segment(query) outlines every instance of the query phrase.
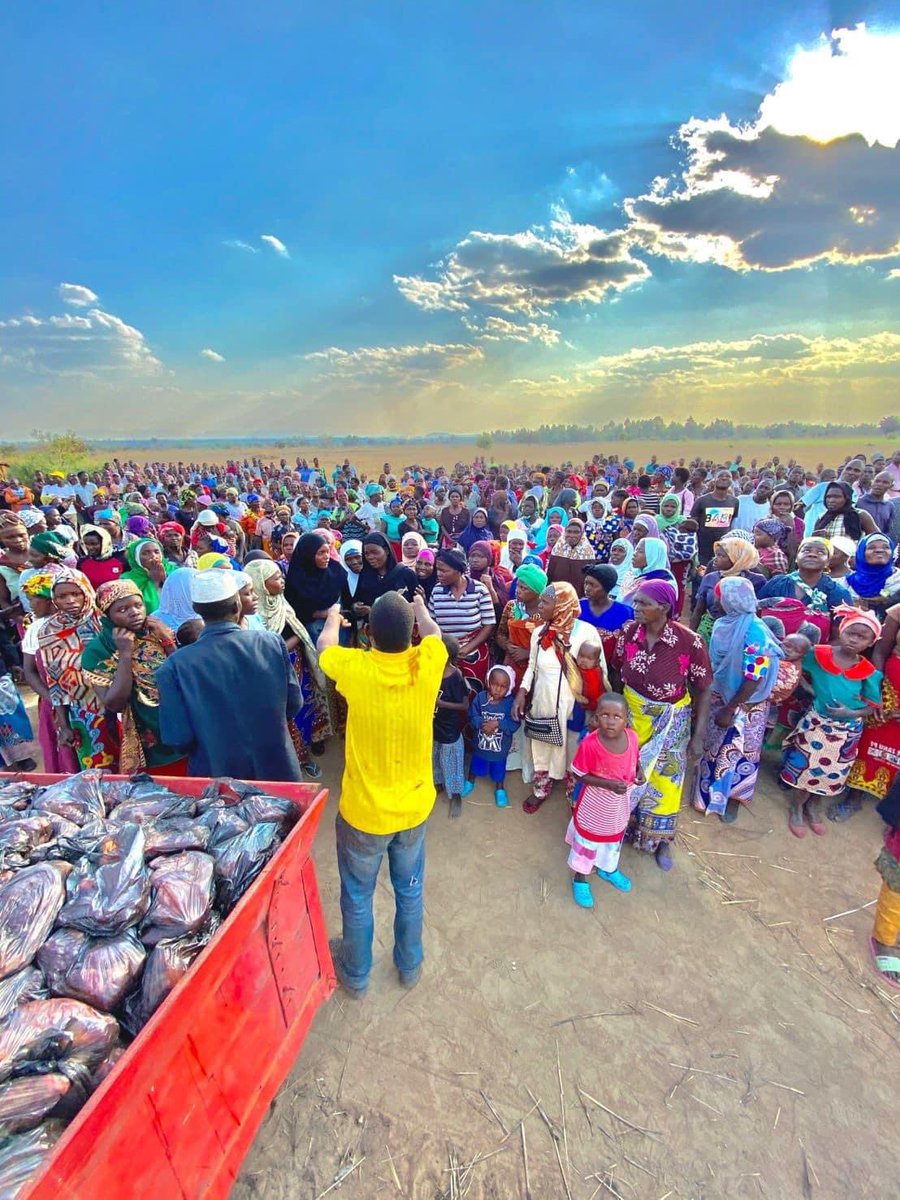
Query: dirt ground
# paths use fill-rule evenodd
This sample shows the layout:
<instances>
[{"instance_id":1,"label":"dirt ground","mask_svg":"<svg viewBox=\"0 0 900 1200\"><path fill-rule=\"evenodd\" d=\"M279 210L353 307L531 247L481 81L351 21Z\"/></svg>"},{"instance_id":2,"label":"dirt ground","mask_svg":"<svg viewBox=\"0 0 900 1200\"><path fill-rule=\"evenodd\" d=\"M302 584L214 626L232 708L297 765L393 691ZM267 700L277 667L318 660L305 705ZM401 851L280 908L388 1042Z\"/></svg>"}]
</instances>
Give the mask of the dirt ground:
<instances>
[{"instance_id":1,"label":"dirt ground","mask_svg":"<svg viewBox=\"0 0 900 1200\"><path fill-rule=\"evenodd\" d=\"M346 1200L405 1197L409 1200L579 1200L862 1199L896 1195L897 1050L900 1039L900 994L880 986L869 962L867 943L880 880L871 865L880 845L881 822L871 808L819 838L794 839L787 830L783 794L773 780L769 764L752 807L732 826L683 810L675 870L665 876L650 858L625 848L622 865L635 883L630 896L594 879L595 910L584 912L572 903L563 837L568 809L560 792L532 817L521 812L521 779L511 776L509 810L497 810L482 782L455 822L439 797L428 831L424 976L415 991L401 990L391 959L392 900L383 870L376 898L376 957L368 996L355 1002L339 990L321 1012L247 1159L231 1200L315 1200L327 1194ZM328 813L316 848L328 929L339 933L338 881ZM340 746L334 742L324 763L333 816L339 787Z\"/></svg>"}]
</instances>

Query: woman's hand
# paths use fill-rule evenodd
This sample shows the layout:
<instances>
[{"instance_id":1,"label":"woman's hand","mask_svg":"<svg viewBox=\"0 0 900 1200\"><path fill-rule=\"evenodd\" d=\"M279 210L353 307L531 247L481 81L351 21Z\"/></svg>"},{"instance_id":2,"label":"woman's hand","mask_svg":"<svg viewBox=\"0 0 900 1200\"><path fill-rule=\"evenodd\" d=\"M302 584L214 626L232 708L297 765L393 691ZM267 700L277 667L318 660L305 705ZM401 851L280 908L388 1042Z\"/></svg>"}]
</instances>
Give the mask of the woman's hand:
<instances>
[{"instance_id":1,"label":"woman's hand","mask_svg":"<svg viewBox=\"0 0 900 1200\"><path fill-rule=\"evenodd\" d=\"M524 688L520 688L516 696L511 712L512 715L515 720L521 720L524 714L527 698L527 693Z\"/></svg>"},{"instance_id":2,"label":"woman's hand","mask_svg":"<svg viewBox=\"0 0 900 1200\"><path fill-rule=\"evenodd\" d=\"M730 727L734 720L735 710L727 706L721 710L715 719L715 723L718 728L726 730Z\"/></svg>"},{"instance_id":3,"label":"woman's hand","mask_svg":"<svg viewBox=\"0 0 900 1200\"><path fill-rule=\"evenodd\" d=\"M482 577L481 581L485 586L492 601L495 605L499 603L498 596L492 579L489 573L485 572Z\"/></svg>"},{"instance_id":4,"label":"woman's hand","mask_svg":"<svg viewBox=\"0 0 900 1200\"><path fill-rule=\"evenodd\" d=\"M130 658L133 654L136 640L133 632L124 628L116 627L113 632L113 640L116 648L122 656Z\"/></svg>"},{"instance_id":5,"label":"woman's hand","mask_svg":"<svg viewBox=\"0 0 900 1200\"><path fill-rule=\"evenodd\" d=\"M507 648L507 656L514 662L525 662L529 659L530 652L529 648L516 645L510 644Z\"/></svg>"}]
</instances>

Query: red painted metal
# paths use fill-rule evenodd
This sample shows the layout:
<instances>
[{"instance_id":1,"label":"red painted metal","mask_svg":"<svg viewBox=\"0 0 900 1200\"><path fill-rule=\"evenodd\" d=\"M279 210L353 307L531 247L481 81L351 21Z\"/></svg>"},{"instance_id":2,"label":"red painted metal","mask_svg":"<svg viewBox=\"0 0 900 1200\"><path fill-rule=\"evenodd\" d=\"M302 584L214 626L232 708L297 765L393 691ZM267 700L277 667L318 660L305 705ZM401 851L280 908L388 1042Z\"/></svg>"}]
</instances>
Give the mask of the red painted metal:
<instances>
[{"instance_id":1,"label":"red painted metal","mask_svg":"<svg viewBox=\"0 0 900 1200\"><path fill-rule=\"evenodd\" d=\"M271 1102L295 1060L317 1009L333 991L335 983L311 849L328 794L312 784L260 783L267 792L295 801L304 809L302 817L208 945L65 1132L45 1168L19 1200L187 1200L221 1200L228 1195L242 1161ZM209 781L201 778L159 779L174 790L198 796ZM36 782L53 783L62 776L32 775Z\"/></svg>"}]
</instances>

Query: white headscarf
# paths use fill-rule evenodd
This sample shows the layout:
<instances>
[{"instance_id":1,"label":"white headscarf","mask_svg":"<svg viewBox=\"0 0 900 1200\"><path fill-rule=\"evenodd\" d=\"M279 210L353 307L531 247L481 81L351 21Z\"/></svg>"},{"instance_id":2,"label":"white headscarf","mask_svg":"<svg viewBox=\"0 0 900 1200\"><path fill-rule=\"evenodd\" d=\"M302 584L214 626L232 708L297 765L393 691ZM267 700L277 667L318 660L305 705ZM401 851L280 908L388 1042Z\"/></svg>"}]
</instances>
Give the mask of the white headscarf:
<instances>
[{"instance_id":1,"label":"white headscarf","mask_svg":"<svg viewBox=\"0 0 900 1200\"><path fill-rule=\"evenodd\" d=\"M348 592L351 597L355 596L359 580L359 574L352 571L347 563L348 556L352 554L362 555L362 540L348 539L342 543L339 553L341 562L346 572L346 584Z\"/></svg>"}]
</instances>

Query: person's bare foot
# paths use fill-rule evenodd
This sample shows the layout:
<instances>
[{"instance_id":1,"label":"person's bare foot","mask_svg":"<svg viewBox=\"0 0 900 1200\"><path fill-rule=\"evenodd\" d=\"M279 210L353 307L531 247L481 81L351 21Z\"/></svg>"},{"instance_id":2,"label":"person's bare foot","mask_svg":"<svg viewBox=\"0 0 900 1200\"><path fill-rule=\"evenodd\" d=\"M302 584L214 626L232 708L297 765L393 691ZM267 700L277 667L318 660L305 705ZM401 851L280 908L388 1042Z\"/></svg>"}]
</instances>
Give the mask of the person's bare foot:
<instances>
[{"instance_id":1,"label":"person's bare foot","mask_svg":"<svg viewBox=\"0 0 900 1200\"><path fill-rule=\"evenodd\" d=\"M453 819L461 817L462 805L462 798L458 795L453 795L450 797L449 808L449 817Z\"/></svg>"},{"instance_id":2,"label":"person's bare foot","mask_svg":"<svg viewBox=\"0 0 900 1200\"><path fill-rule=\"evenodd\" d=\"M792 802L789 809L789 828L791 833L798 838L802 838L806 836L806 827L804 819L803 805Z\"/></svg>"}]
</instances>

